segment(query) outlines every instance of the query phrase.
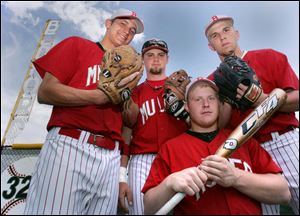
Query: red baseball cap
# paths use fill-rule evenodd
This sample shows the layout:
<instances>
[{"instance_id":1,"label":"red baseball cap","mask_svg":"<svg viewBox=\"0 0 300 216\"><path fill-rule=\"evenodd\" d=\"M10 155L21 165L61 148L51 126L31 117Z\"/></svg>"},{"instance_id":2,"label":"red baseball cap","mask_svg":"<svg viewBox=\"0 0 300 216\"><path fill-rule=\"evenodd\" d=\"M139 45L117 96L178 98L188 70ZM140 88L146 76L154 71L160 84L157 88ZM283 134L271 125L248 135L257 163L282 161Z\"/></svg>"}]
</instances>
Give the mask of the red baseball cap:
<instances>
[{"instance_id":1,"label":"red baseball cap","mask_svg":"<svg viewBox=\"0 0 300 216\"><path fill-rule=\"evenodd\" d=\"M187 101L187 97L190 89L194 84L199 82L203 82L207 84L213 89L217 92L219 92L219 89L215 83L215 82L209 79L203 77L200 77L196 78L187 85L185 94L185 98Z\"/></svg>"},{"instance_id":2,"label":"red baseball cap","mask_svg":"<svg viewBox=\"0 0 300 216\"><path fill-rule=\"evenodd\" d=\"M110 18L110 20L113 20L117 18L124 18L129 17L127 18L135 19L136 25L136 34L142 33L144 30L144 26L142 20L137 16L136 12L128 10L129 9L118 9L115 13L114 12Z\"/></svg>"},{"instance_id":3,"label":"red baseball cap","mask_svg":"<svg viewBox=\"0 0 300 216\"><path fill-rule=\"evenodd\" d=\"M230 20L232 23L233 26L234 22L234 21L232 17L225 15L215 15L211 17L208 24L206 25L205 30L205 34L207 37L207 32L213 25L219 21L226 20Z\"/></svg>"}]
</instances>

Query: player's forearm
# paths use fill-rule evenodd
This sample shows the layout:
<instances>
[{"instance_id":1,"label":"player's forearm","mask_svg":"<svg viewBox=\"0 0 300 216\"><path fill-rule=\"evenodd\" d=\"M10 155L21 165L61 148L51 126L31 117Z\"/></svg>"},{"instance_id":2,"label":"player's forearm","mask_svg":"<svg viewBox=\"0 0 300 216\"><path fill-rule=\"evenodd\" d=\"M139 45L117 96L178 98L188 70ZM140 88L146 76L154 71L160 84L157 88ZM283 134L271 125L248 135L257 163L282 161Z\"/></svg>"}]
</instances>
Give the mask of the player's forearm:
<instances>
[{"instance_id":1,"label":"player's forearm","mask_svg":"<svg viewBox=\"0 0 300 216\"><path fill-rule=\"evenodd\" d=\"M129 156L127 155L121 155L121 159L120 164L121 167L127 167L129 159Z\"/></svg>"},{"instance_id":2,"label":"player's forearm","mask_svg":"<svg viewBox=\"0 0 300 216\"><path fill-rule=\"evenodd\" d=\"M66 88L62 87L58 91L51 87L49 89L41 91L38 92L38 102L40 103L52 105L57 106L79 106L92 105L96 105L96 103L100 105L102 100L103 104L108 101L102 93L100 93L100 90L82 90ZM98 98L96 98L97 96L98 94ZM95 101L99 101L97 102L95 103Z\"/></svg>"},{"instance_id":3,"label":"player's forearm","mask_svg":"<svg viewBox=\"0 0 300 216\"><path fill-rule=\"evenodd\" d=\"M281 174L255 174L241 170L239 172L239 177L233 187L256 200L264 203L277 204L284 204L288 203L291 197L286 180L284 178Z\"/></svg>"},{"instance_id":4,"label":"player's forearm","mask_svg":"<svg viewBox=\"0 0 300 216\"><path fill-rule=\"evenodd\" d=\"M283 104L279 110L281 112L285 112L289 113L290 112L294 112L299 111L299 90L294 90L290 91L286 91L287 93L287 99L285 103ZM263 93L262 93L258 100L257 100L253 106L254 107L255 107L261 103L268 95Z\"/></svg>"},{"instance_id":5,"label":"player's forearm","mask_svg":"<svg viewBox=\"0 0 300 216\"><path fill-rule=\"evenodd\" d=\"M225 102L223 103L221 103L220 107L220 111L218 121L218 128L224 128L229 122L231 117L232 109L231 105Z\"/></svg>"},{"instance_id":6,"label":"player's forearm","mask_svg":"<svg viewBox=\"0 0 300 216\"><path fill-rule=\"evenodd\" d=\"M98 105L106 103L109 101L106 95L101 91L97 89L93 90L83 90L74 88L63 84L58 81L55 77L48 73L47 72L39 88L38 93L38 100L40 103L58 106L73 106L94 105Z\"/></svg>"},{"instance_id":7,"label":"player's forearm","mask_svg":"<svg viewBox=\"0 0 300 216\"><path fill-rule=\"evenodd\" d=\"M167 186L166 185L166 178L162 183L155 187L148 190L144 196L144 211L145 215L150 215L156 213L166 202L170 200L175 193L175 191L174 191Z\"/></svg>"},{"instance_id":8,"label":"player's forearm","mask_svg":"<svg viewBox=\"0 0 300 216\"><path fill-rule=\"evenodd\" d=\"M124 144L122 148L121 163L121 167L127 167L130 155L129 156L130 151L129 148L131 140L132 134L132 129L128 127L124 126L122 128L122 136L124 140Z\"/></svg>"},{"instance_id":9,"label":"player's forearm","mask_svg":"<svg viewBox=\"0 0 300 216\"><path fill-rule=\"evenodd\" d=\"M299 111L299 90L292 90L294 91L287 92L287 98L286 102L279 110L279 111L284 112L294 112Z\"/></svg>"},{"instance_id":10,"label":"player's forearm","mask_svg":"<svg viewBox=\"0 0 300 216\"><path fill-rule=\"evenodd\" d=\"M122 118L124 125L131 128L136 124L138 115L139 113L139 108L137 104L131 99L133 98L129 98L129 100L126 100L123 104L122 109L123 107L122 114Z\"/></svg>"}]
</instances>

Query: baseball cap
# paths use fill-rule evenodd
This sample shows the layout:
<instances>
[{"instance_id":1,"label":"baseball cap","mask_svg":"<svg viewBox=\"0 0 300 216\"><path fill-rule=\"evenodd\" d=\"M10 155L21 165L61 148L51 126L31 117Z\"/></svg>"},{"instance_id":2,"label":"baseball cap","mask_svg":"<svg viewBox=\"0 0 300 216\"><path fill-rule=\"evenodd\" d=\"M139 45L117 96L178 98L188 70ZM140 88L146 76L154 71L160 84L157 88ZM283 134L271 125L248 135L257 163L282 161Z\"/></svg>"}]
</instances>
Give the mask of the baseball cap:
<instances>
[{"instance_id":1,"label":"baseball cap","mask_svg":"<svg viewBox=\"0 0 300 216\"><path fill-rule=\"evenodd\" d=\"M200 77L196 78L189 83L186 88L185 97L186 101L187 99L187 98L190 88L195 84L201 82L203 82L207 84L217 92L219 91L219 89L215 83L215 82L209 79L203 77Z\"/></svg>"},{"instance_id":2,"label":"baseball cap","mask_svg":"<svg viewBox=\"0 0 300 216\"><path fill-rule=\"evenodd\" d=\"M234 21L232 17L225 15L215 15L211 17L208 24L206 25L205 30L205 34L207 37L207 32L209 29L210 28L216 23L219 21L226 20L230 20L232 23L233 26L234 22Z\"/></svg>"},{"instance_id":3,"label":"baseball cap","mask_svg":"<svg viewBox=\"0 0 300 216\"><path fill-rule=\"evenodd\" d=\"M165 41L158 39L155 38L148 40L143 44L142 49L142 55L144 55L144 53L151 49L159 49L165 52L166 53L168 53L169 52L167 43Z\"/></svg>"},{"instance_id":4,"label":"baseball cap","mask_svg":"<svg viewBox=\"0 0 300 216\"><path fill-rule=\"evenodd\" d=\"M110 20L113 20L117 18L124 18L128 17L129 18L135 19L137 28L136 31L137 34L142 33L144 31L144 27L143 23L140 18L139 19L136 13L136 12L128 10L129 9L125 9L121 8L123 9L118 9L115 13L114 12L110 18Z\"/></svg>"}]
</instances>

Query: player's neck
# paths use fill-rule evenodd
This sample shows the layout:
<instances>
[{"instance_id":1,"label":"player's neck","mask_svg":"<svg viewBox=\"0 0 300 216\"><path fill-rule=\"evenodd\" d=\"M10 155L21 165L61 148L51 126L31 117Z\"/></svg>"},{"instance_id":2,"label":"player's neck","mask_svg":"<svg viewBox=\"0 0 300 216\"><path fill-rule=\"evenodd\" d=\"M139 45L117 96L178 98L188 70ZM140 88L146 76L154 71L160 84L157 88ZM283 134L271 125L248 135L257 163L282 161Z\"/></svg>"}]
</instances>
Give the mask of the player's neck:
<instances>
[{"instance_id":1,"label":"player's neck","mask_svg":"<svg viewBox=\"0 0 300 216\"><path fill-rule=\"evenodd\" d=\"M238 46L235 51L231 54L229 55L233 56L236 56L240 58L242 58L244 55L244 51L242 51ZM228 55L224 55L218 54L221 61L223 62L226 56L228 56Z\"/></svg>"},{"instance_id":2,"label":"player's neck","mask_svg":"<svg viewBox=\"0 0 300 216\"><path fill-rule=\"evenodd\" d=\"M116 47L107 36L103 36L105 37L100 41L99 42L105 50L107 50L112 49Z\"/></svg>"},{"instance_id":3,"label":"player's neck","mask_svg":"<svg viewBox=\"0 0 300 216\"><path fill-rule=\"evenodd\" d=\"M106 52L106 50L114 48L113 46L109 46L107 42L105 42L104 38L101 42L100 40L99 42L104 49Z\"/></svg>"},{"instance_id":4,"label":"player's neck","mask_svg":"<svg viewBox=\"0 0 300 216\"><path fill-rule=\"evenodd\" d=\"M147 76L147 80L152 81L157 81L161 80L166 79L166 75L164 74L152 74L148 73Z\"/></svg>"},{"instance_id":5,"label":"player's neck","mask_svg":"<svg viewBox=\"0 0 300 216\"><path fill-rule=\"evenodd\" d=\"M190 130L194 132L203 133L207 133L212 132L218 129L217 124L213 124L212 126L207 127L203 127L199 125L192 122Z\"/></svg>"},{"instance_id":6,"label":"player's neck","mask_svg":"<svg viewBox=\"0 0 300 216\"><path fill-rule=\"evenodd\" d=\"M235 55L240 58L243 56L244 51L243 51L238 47L236 51L235 50Z\"/></svg>"},{"instance_id":7,"label":"player's neck","mask_svg":"<svg viewBox=\"0 0 300 216\"><path fill-rule=\"evenodd\" d=\"M210 132L206 133L202 133L191 131L193 130L188 130L186 133L193 136L198 138L202 140L207 142L211 142L217 135L219 131L218 128L217 130Z\"/></svg>"}]
</instances>

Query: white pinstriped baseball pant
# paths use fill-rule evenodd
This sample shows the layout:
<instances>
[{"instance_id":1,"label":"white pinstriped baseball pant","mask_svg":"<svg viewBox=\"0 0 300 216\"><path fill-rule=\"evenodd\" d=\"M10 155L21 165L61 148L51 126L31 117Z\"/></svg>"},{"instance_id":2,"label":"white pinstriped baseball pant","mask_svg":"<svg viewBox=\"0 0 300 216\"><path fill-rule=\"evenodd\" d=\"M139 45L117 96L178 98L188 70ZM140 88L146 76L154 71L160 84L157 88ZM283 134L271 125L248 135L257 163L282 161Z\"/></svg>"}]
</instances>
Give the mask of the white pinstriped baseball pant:
<instances>
[{"instance_id":1,"label":"white pinstriped baseball pant","mask_svg":"<svg viewBox=\"0 0 300 216\"><path fill-rule=\"evenodd\" d=\"M279 135L277 131L271 134L273 139L262 144L262 147L264 147L272 157L273 160L280 166L283 171L283 174L288 181L289 187L292 197L290 204L293 210L295 215L299 215L299 132L295 129L286 133ZM270 205L262 204L263 212L264 215L280 215L279 205Z\"/></svg>"},{"instance_id":2,"label":"white pinstriped baseball pant","mask_svg":"<svg viewBox=\"0 0 300 216\"><path fill-rule=\"evenodd\" d=\"M26 203L24 214L34 215L39 214L55 214L96 215L117 214L117 209L119 180L120 153L118 148L118 144L117 140L115 150L109 150L87 143L87 139L91 133L82 131L78 140L70 137L58 134L59 127L50 130L48 134L44 145L41 151L33 173Z\"/></svg>"},{"instance_id":3,"label":"white pinstriped baseball pant","mask_svg":"<svg viewBox=\"0 0 300 216\"><path fill-rule=\"evenodd\" d=\"M132 155L130 158L128 170L128 184L131 189L133 193L133 205L129 207L129 215L144 215L144 208L143 199L144 195L141 191L145 183L150 171L152 163L156 155L157 154L141 154L137 155Z\"/></svg>"}]
</instances>

